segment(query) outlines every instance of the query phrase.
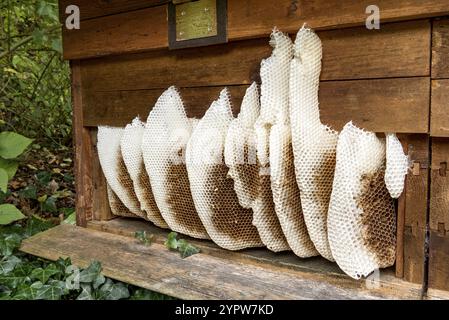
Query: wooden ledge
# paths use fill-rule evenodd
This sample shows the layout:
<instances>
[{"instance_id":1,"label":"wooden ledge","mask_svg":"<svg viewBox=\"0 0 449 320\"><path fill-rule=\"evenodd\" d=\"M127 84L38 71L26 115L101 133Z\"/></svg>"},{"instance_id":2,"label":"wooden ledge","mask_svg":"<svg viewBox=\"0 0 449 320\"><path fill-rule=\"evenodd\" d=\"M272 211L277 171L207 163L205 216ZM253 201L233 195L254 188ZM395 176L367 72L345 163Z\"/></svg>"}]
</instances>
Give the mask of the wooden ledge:
<instances>
[{"instance_id":1,"label":"wooden ledge","mask_svg":"<svg viewBox=\"0 0 449 320\"><path fill-rule=\"evenodd\" d=\"M202 252L182 260L178 253L170 251L161 243L168 232L160 229L149 228L147 223L132 220L117 219L107 222L91 222L88 228L62 225L25 240L22 244L21 251L55 261L60 257L70 257L73 263L84 268L93 260L101 261L105 276L182 299L418 299L422 296L420 286L403 281L394 277L392 270L382 271L376 288L368 289L366 281L354 281L337 270L335 265L318 258L312 259L299 259L290 254L276 254L263 250L248 250L241 252L231 252L218 248L210 242L191 240L195 245L200 247ZM150 246L144 246L131 236L136 231L145 229L155 234L155 242Z\"/></svg>"}]
</instances>

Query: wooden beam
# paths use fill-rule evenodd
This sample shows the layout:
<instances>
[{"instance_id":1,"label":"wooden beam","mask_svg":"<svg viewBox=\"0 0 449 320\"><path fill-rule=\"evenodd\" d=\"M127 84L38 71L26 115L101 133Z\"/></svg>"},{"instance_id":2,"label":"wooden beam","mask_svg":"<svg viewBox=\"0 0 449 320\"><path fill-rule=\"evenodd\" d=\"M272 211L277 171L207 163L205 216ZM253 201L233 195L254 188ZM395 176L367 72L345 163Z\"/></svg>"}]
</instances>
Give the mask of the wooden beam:
<instances>
[{"instance_id":1,"label":"wooden beam","mask_svg":"<svg viewBox=\"0 0 449 320\"><path fill-rule=\"evenodd\" d=\"M437 137L449 137L449 79L444 80L432 80L431 109L431 114L430 131L432 136Z\"/></svg>"},{"instance_id":2,"label":"wooden beam","mask_svg":"<svg viewBox=\"0 0 449 320\"><path fill-rule=\"evenodd\" d=\"M73 115L73 134L75 161L74 165L75 175L76 203L76 215L77 225L82 226L87 226L87 221L92 218L92 205L93 201L92 194L92 150L91 137L88 129L84 127L83 114L84 105L83 105L82 82L81 70L79 61L71 61L71 68L72 97Z\"/></svg>"},{"instance_id":3,"label":"wooden beam","mask_svg":"<svg viewBox=\"0 0 449 320\"><path fill-rule=\"evenodd\" d=\"M140 9L163 5L169 2L169 0L93 0L59 0L59 14L61 23L64 23L66 16L65 9L71 5L77 5L80 9L80 18L82 21L94 18L132 11Z\"/></svg>"},{"instance_id":4,"label":"wooden beam","mask_svg":"<svg viewBox=\"0 0 449 320\"><path fill-rule=\"evenodd\" d=\"M429 288L436 289L449 290L449 192L449 139L445 138L432 138L432 154L431 187L430 216L430 246L429 269Z\"/></svg>"},{"instance_id":5,"label":"wooden beam","mask_svg":"<svg viewBox=\"0 0 449 320\"><path fill-rule=\"evenodd\" d=\"M339 299L419 299L421 291L420 287L397 279L388 271L382 272L377 287L368 288L366 281L356 281L344 275L330 273L287 268L273 263L255 262L242 256L239 252L224 253L223 257L202 252L182 260L177 252L170 251L164 246L156 242L149 246L143 245L133 238L65 225L62 225L23 241L21 251L53 260L69 256L74 264L85 267L93 260L101 261L104 275L112 278L182 299ZM303 259L297 259L298 263Z\"/></svg>"},{"instance_id":6,"label":"wooden beam","mask_svg":"<svg viewBox=\"0 0 449 320\"><path fill-rule=\"evenodd\" d=\"M428 211L428 197L429 153L429 139L427 135L414 134L406 137L409 160L419 168L416 172L409 172L406 178L405 211L404 228L404 279L414 283L423 283L424 279L425 251L426 231L426 227Z\"/></svg>"},{"instance_id":7,"label":"wooden beam","mask_svg":"<svg viewBox=\"0 0 449 320\"><path fill-rule=\"evenodd\" d=\"M322 82L320 89L320 104L322 120L339 131L348 121L352 120L358 125L366 129L381 132L426 133L428 130L429 78L401 78L391 79ZM130 122L135 116L139 115L145 120L150 110L164 90L159 88L154 90L121 91L99 92L86 92L86 100L84 120L87 126L105 125L123 126ZM222 87L200 87L198 88L181 88L180 92L184 100L188 115L192 117L201 117L218 95ZM230 86L230 91L233 98L234 112L238 113L243 95L247 86Z\"/></svg>"},{"instance_id":8,"label":"wooden beam","mask_svg":"<svg viewBox=\"0 0 449 320\"><path fill-rule=\"evenodd\" d=\"M367 6L373 4L369 0L357 1L325 0L301 1L296 4L289 0L272 1L268 0L254 0L248 1L228 0L228 40L233 41L253 38L268 37L273 27L277 25L283 32L296 33L305 21L312 27L318 30L325 30L353 26L364 26L368 16L365 12ZM149 5L140 4L132 4L136 7L145 6L140 10L130 11L83 21L79 30L69 30L63 27L64 51L64 59L77 59L129 52L138 52L166 48L168 44L167 14L165 5L151 7L151 0ZM449 0L381 0L376 3L380 9L382 22L401 21L425 17L441 16L449 13ZM386 24L379 30L367 31L373 34L381 33ZM95 10L93 5L85 5L87 12ZM380 54L382 50L376 50Z\"/></svg>"},{"instance_id":9,"label":"wooden beam","mask_svg":"<svg viewBox=\"0 0 449 320\"><path fill-rule=\"evenodd\" d=\"M435 79L445 78L449 78L449 19L441 19L433 22L432 49L432 78Z\"/></svg>"}]
</instances>

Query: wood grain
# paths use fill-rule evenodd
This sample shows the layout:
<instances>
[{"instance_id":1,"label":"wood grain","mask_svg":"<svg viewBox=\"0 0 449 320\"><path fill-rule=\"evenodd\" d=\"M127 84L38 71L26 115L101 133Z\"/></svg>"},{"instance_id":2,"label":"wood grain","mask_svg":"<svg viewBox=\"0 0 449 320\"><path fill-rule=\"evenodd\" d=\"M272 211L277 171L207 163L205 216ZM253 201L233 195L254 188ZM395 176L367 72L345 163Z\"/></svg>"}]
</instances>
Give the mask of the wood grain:
<instances>
[{"instance_id":1,"label":"wood grain","mask_svg":"<svg viewBox=\"0 0 449 320\"><path fill-rule=\"evenodd\" d=\"M449 139L445 138L432 138L432 151L431 190L430 213L430 246L429 269L429 288L438 289L449 290L449 192L449 169L447 165L449 162Z\"/></svg>"},{"instance_id":2,"label":"wood grain","mask_svg":"<svg viewBox=\"0 0 449 320\"><path fill-rule=\"evenodd\" d=\"M248 84L253 80L259 80L260 61L269 56L272 49L268 43L268 38L264 38L202 48L169 51L161 50L140 54L125 55L82 61L86 82L86 86L95 90L126 90L164 88L173 85L184 87L191 86L226 85ZM323 46L323 64L321 80L406 77L411 76L428 76L430 72L430 22L425 20L384 25L380 31L370 31L365 28L357 28L320 32ZM127 42L132 41L128 39L120 42L129 47ZM105 45L105 50L109 50L110 45ZM84 42L81 51L87 47ZM98 48L104 48L100 43ZM98 41L105 41L101 37Z\"/></svg>"},{"instance_id":3,"label":"wood grain","mask_svg":"<svg viewBox=\"0 0 449 320\"><path fill-rule=\"evenodd\" d=\"M75 160L74 164L76 197L76 217L77 225L82 226L87 226L87 221L92 218L92 205L93 201L92 196L92 152L91 137L88 129L84 127L83 116L83 104L82 89L81 70L79 61L72 61L71 66L72 99L73 113L73 135Z\"/></svg>"},{"instance_id":4,"label":"wood grain","mask_svg":"<svg viewBox=\"0 0 449 320\"><path fill-rule=\"evenodd\" d=\"M394 79L322 82L320 89L320 105L322 120L339 131L348 121L353 120L355 124L369 130L380 132L419 132L424 133L428 132L429 78L401 78ZM107 125L124 126L138 115L145 119L158 97L163 93L163 89L149 90L100 92L86 92L84 121L87 126ZM189 116L201 117L218 95L222 87L200 87L198 88L181 88L181 94L185 102L185 106ZM247 86L230 86L230 91L233 98L234 112L238 113L241 101Z\"/></svg>"},{"instance_id":5,"label":"wood grain","mask_svg":"<svg viewBox=\"0 0 449 320\"><path fill-rule=\"evenodd\" d=\"M62 225L23 241L21 251L53 260L70 255L74 264L84 267L94 259L102 263L104 274L108 277L183 299L346 299L419 299L420 293L419 287L394 278L390 271L382 272L378 288L368 289L365 281L355 281L346 276L296 270L264 263L246 263L242 260L230 258L229 255L221 257L200 253L182 260L178 253L167 250L164 246L158 243L147 246L140 244L136 239L72 226ZM234 253L237 257L240 253Z\"/></svg>"},{"instance_id":6,"label":"wood grain","mask_svg":"<svg viewBox=\"0 0 449 320\"><path fill-rule=\"evenodd\" d=\"M433 22L432 50L432 78L436 79L441 78L449 78L449 19L442 19Z\"/></svg>"},{"instance_id":7,"label":"wood grain","mask_svg":"<svg viewBox=\"0 0 449 320\"><path fill-rule=\"evenodd\" d=\"M416 134L407 136L407 146L409 158L412 163L419 163L419 175L415 175L410 171L406 178L406 189L404 229L404 279L414 283L423 283L424 279L426 225L428 212L428 198L429 150L429 139L427 135L420 135Z\"/></svg>"},{"instance_id":8,"label":"wood grain","mask_svg":"<svg viewBox=\"0 0 449 320\"><path fill-rule=\"evenodd\" d=\"M169 0L59 0L59 9L60 21L64 22L66 18L65 9L70 5L77 5L80 9L80 18L82 21L88 19L122 13L155 6L166 4Z\"/></svg>"},{"instance_id":9,"label":"wood grain","mask_svg":"<svg viewBox=\"0 0 449 320\"><path fill-rule=\"evenodd\" d=\"M166 18L166 6L157 6L159 7L150 8L117 15L108 16L93 20L81 21L80 30L72 29L74 30L63 29L63 55L65 59L76 59L128 52L133 52L140 51L144 48L149 49L164 47L168 47L168 34Z\"/></svg>"},{"instance_id":10,"label":"wood grain","mask_svg":"<svg viewBox=\"0 0 449 320\"><path fill-rule=\"evenodd\" d=\"M445 80L432 80L432 93L431 112L431 116L430 131L432 136L437 137L449 137L449 79Z\"/></svg>"},{"instance_id":11,"label":"wood grain","mask_svg":"<svg viewBox=\"0 0 449 320\"><path fill-rule=\"evenodd\" d=\"M144 51L164 48L168 46L167 20L166 5L151 8L152 1L147 4L132 0L129 9L124 9L128 5L122 5L122 1L115 1L110 10L104 10L106 16L82 21L80 30L71 30L63 29L64 47L64 58L69 59L76 59L128 52ZM373 4L367 0L360 1L322 0L292 2L291 0L269 1L250 0L252 1L228 0L228 38L232 41L251 38L267 37L275 25L285 32L294 33L306 22L315 29L332 29L344 27L365 25L365 21L368 16L365 12L367 6ZM381 18L383 22L410 20L415 18L441 16L449 13L449 0L381 0L376 3L381 9ZM98 12L96 4L84 4L81 10L89 15L93 12ZM382 32L383 26L380 31L370 31L374 34ZM128 11L141 7L142 10ZM123 12L112 16L107 14Z\"/></svg>"}]
</instances>

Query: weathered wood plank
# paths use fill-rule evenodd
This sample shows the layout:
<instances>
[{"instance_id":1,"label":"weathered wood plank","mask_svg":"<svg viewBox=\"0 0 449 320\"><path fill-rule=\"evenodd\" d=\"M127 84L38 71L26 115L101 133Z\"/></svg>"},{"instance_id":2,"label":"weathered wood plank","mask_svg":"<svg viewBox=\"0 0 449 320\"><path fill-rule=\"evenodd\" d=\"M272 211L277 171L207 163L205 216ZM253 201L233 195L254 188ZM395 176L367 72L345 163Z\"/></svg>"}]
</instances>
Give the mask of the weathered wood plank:
<instances>
[{"instance_id":1,"label":"weathered wood plank","mask_svg":"<svg viewBox=\"0 0 449 320\"><path fill-rule=\"evenodd\" d=\"M94 0L59 0L59 9L60 21L64 22L66 18L65 10L70 5L77 5L80 9L80 20L84 20L126 12L165 4L169 2L169 0Z\"/></svg>"},{"instance_id":2,"label":"weathered wood plank","mask_svg":"<svg viewBox=\"0 0 449 320\"><path fill-rule=\"evenodd\" d=\"M348 121L352 120L358 125L369 130L380 132L399 132L424 133L428 132L429 78L401 78L392 79L322 82L320 89L320 108L323 121L339 131ZM103 92L86 92L85 114L84 119L86 125L91 126L104 125L123 126L131 121L135 116L140 115L144 120L164 89L154 90L121 91ZM212 101L216 99L222 87L201 87L199 88L181 88L181 93L189 116L201 117L210 105ZM234 112L238 113L240 105L246 86L230 86L230 91L233 98Z\"/></svg>"},{"instance_id":3,"label":"weathered wood plank","mask_svg":"<svg viewBox=\"0 0 449 320\"><path fill-rule=\"evenodd\" d=\"M82 226L86 226L88 220L92 219L92 156L91 137L88 129L84 127L83 116L83 102L82 87L81 70L79 61L72 61L71 66L72 99L73 113L73 135L75 160L74 164L76 197L76 215L77 225Z\"/></svg>"},{"instance_id":4,"label":"weathered wood plank","mask_svg":"<svg viewBox=\"0 0 449 320\"><path fill-rule=\"evenodd\" d=\"M441 138L432 138L432 157L430 215L430 246L429 269L429 288L447 290L449 290L449 192L449 172L448 168L449 156L449 139Z\"/></svg>"},{"instance_id":5,"label":"weathered wood plank","mask_svg":"<svg viewBox=\"0 0 449 320\"><path fill-rule=\"evenodd\" d=\"M168 47L167 14L165 5L149 8L155 1L145 4L138 1L131 1L131 5L125 5L120 1L116 0L110 8L104 10L105 17L82 21L80 30L71 30L63 29L64 47L64 58L69 59L78 59L118 53L144 51L164 48ZM228 0L228 37L231 41L243 39L264 37L268 36L273 27L277 26L285 32L295 33L306 22L312 27L318 30L352 26L364 25L367 18L366 8L373 3L367 0L359 1L321 0L293 2L289 0L272 1L268 0L261 1L257 0L248 1ZM410 20L415 18L441 16L449 13L449 0L381 0L376 3L380 8L382 22ZM87 4L81 7L81 11L87 12L87 17L98 10L96 4ZM123 12L141 7L144 9L133 11ZM382 32L383 25L380 31L370 31L374 34ZM124 12L110 17L110 13Z\"/></svg>"},{"instance_id":6,"label":"weathered wood plank","mask_svg":"<svg viewBox=\"0 0 449 320\"><path fill-rule=\"evenodd\" d=\"M431 116L430 131L432 136L439 137L449 137L449 79L445 80L432 80L432 93L431 112Z\"/></svg>"},{"instance_id":7,"label":"weathered wood plank","mask_svg":"<svg viewBox=\"0 0 449 320\"><path fill-rule=\"evenodd\" d=\"M127 90L165 88L171 85L187 87L218 85L236 85L247 84L259 79L260 61L271 54L272 49L268 43L268 38L259 39L214 46L176 51L161 50L152 52L87 60L82 62L86 88L96 91ZM380 31L370 31L365 28L358 28L321 32L323 47L323 68L321 80L331 80L428 76L430 72L430 24L427 20L384 25Z\"/></svg>"},{"instance_id":8,"label":"weathered wood plank","mask_svg":"<svg viewBox=\"0 0 449 320\"><path fill-rule=\"evenodd\" d=\"M433 22L432 50L432 78L436 79L441 78L449 78L449 19L442 19Z\"/></svg>"},{"instance_id":9,"label":"weathered wood plank","mask_svg":"<svg viewBox=\"0 0 449 320\"><path fill-rule=\"evenodd\" d=\"M429 142L429 138L425 135L409 135L406 140L409 157L413 164L419 165L419 170L415 173L409 172L406 179L406 191L404 229L404 279L414 283L423 283L424 279L425 251L425 243L426 225L428 210L428 198Z\"/></svg>"},{"instance_id":10,"label":"weathered wood plank","mask_svg":"<svg viewBox=\"0 0 449 320\"><path fill-rule=\"evenodd\" d=\"M166 18L166 6L157 6L159 7L150 8L117 15L108 16L92 20L82 21L79 30L74 29L70 30L63 28L63 54L65 59L76 59L128 52L133 52L140 51L144 48L148 49L168 46L168 34Z\"/></svg>"},{"instance_id":11,"label":"weathered wood plank","mask_svg":"<svg viewBox=\"0 0 449 320\"><path fill-rule=\"evenodd\" d=\"M390 271L382 272L377 287L368 290L366 281L354 281L346 276L340 275L301 271L262 263L248 263L227 256L223 259L203 252L182 260L178 253L169 251L161 244L155 243L150 246L141 245L136 239L72 226L62 225L23 241L21 251L54 260L60 257L70 256L75 264L84 267L92 260L99 260L102 264L104 274L109 277L183 299L382 299L386 298L401 299L418 299L420 295L420 287L394 278Z\"/></svg>"}]
</instances>

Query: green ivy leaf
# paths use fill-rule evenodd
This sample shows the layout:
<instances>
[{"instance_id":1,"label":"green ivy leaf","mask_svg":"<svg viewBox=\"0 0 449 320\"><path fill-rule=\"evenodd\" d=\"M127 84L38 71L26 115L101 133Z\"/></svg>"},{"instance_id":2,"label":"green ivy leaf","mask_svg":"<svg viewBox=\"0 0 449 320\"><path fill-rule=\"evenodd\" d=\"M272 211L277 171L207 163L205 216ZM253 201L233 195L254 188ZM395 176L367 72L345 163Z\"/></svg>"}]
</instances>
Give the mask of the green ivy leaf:
<instances>
[{"instance_id":1,"label":"green ivy leaf","mask_svg":"<svg viewBox=\"0 0 449 320\"><path fill-rule=\"evenodd\" d=\"M102 285L98 291L98 299L101 300L118 300L127 298L130 296L129 291L126 285L120 282L121 283L114 283L111 279L107 279L104 285Z\"/></svg>"},{"instance_id":2,"label":"green ivy leaf","mask_svg":"<svg viewBox=\"0 0 449 320\"><path fill-rule=\"evenodd\" d=\"M50 281L49 284L44 285L40 282L36 282L34 285L36 289L36 295L35 299L38 300L59 300L64 293L64 288L61 283L60 281Z\"/></svg>"},{"instance_id":3,"label":"green ivy leaf","mask_svg":"<svg viewBox=\"0 0 449 320\"><path fill-rule=\"evenodd\" d=\"M37 198L37 187L33 185L29 186L27 186L27 187L19 191L19 197L23 198L24 199L31 199L36 200Z\"/></svg>"},{"instance_id":4,"label":"green ivy leaf","mask_svg":"<svg viewBox=\"0 0 449 320\"><path fill-rule=\"evenodd\" d=\"M51 222L41 218L38 216L32 215L28 220L25 229L25 235L30 237L36 234L47 230L55 226L52 222Z\"/></svg>"},{"instance_id":5,"label":"green ivy leaf","mask_svg":"<svg viewBox=\"0 0 449 320\"><path fill-rule=\"evenodd\" d=\"M41 211L46 212L53 213L57 213L58 211L56 203L57 198L53 196L49 196L42 204L41 202Z\"/></svg>"},{"instance_id":6,"label":"green ivy leaf","mask_svg":"<svg viewBox=\"0 0 449 320\"><path fill-rule=\"evenodd\" d=\"M135 233L135 238L137 239L145 245L147 245L145 246L151 245L154 236L152 234L148 236L146 232L147 231L138 231L136 232Z\"/></svg>"},{"instance_id":7,"label":"green ivy leaf","mask_svg":"<svg viewBox=\"0 0 449 320\"><path fill-rule=\"evenodd\" d=\"M8 173L2 168L0 168L0 191L7 192L8 180Z\"/></svg>"},{"instance_id":8,"label":"green ivy leaf","mask_svg":"<svg viewBox=\"0 0 449 320\"><path fill-rule=\"evenodd\" d=\"M4 169L7 172L9 181L11 179L12 179L17 171L18 167L18 162L14 160L7 160L0 157L0 168Z\"/></svg>"},{"instance_id":9,"label":"green ivy leaf","mask_svg":"<svg viewBox=\"0 0 449 320\"><path fill-rule=\"evenodd\" d=\"M90 284L81 284L81 292L77 298L75 299L78 300L95 300L95 298L92 293L92 288Z\"/></svg>"},{"instance_id":10,"label":"green ivy leaf","mask_svg":"<svg viewBox=\"0 0 449 320\"><path fill-rule=\"evenodd\" d=\"M12 234L5 237L0 237L0 254L6 257L12 255L15 249L19 247L22 240L22 237L17 234Z\"/></svg>"},{"instance_id":11,"label":"green ivy leaf","mask_svg":"<svg viewBox=\"0 0 449 320\"><path fill-rule=\"evenodd\" d=\"M179 241L178 239L178 251L180 252L181 256L183 259L200 252L200 249L190 244L186 241L184 239L180 239Z\"/></svg>"},{"instance_id":12,"label":"green ivy leaf","mask_svg":"<svg viewBox=\"0 0 449 320\"><path fill-rule=\"evenodd\" d=\"M49 182L50 182L52 178L52 174L50 172L42 171L38 173L37 172L36 177L39 183L43 186L47 186Z\"/></svg>"},{"instance_id":13,"label":"green ivy leaf","mask_svg":"<svg viewBox=\"0 0 449 320\"><path fill-rule=\"evenodd\" d=\"M72 213L62 222L63 224L76 225L76 213L74 212Z\"/></svg>"},{"instance_id":14,"label":"green ivy leaf","mask_svg":"<svg viewBox=\"0 0 449 320\"><path fill-rule=\"evenodd\" d=\"M33 140L27 138L19 134L12 132L0 132L0 156L5 159L12 159L16 158L24 152L27 147L31 144Z\"/></svg>"},{"instance_id":15,"label":"green ivy leaf","mask_svg":"<svg viewBox=\"0 0 449 320\"><path fill-rule=\"evenodd\" d=\"M8 274L0 275L0 283L1 283L6 286L10 289L14 289L18 288L20 285L31 282L30 281L30 277L29 279L28 275L30 271L30 266L26 266L23 264L21 264L16 266L13 272L9 272Z\"/></svg>"},{"instance_id":16,"label":"green ivy leaf","mask_svg":"<svg viewBox=\"0 0 449 320\"><path fill-rule=\"evenodd\" d=\"M22 262L23 261L19 258L15 256L8 256L4 261L0 262L0 275L3 274L7 274L12 271L13 271L16 266Z\"/></svg>"},{"instance_id":17,"label":"green ivy leaf","mask_svg":"<svg viewBox=\"0 0 449 320\"><path fill-rule=\"evenodd\" d=\"M11 298L14 300L35 300L36 298L37 293L37 289L40 288L40 283L36 284L37 283L31 285L27 284L21 284L17 289L16 294Z\"/></svg>"},{"instance_id":18,"label":"green ivy leaf","mask_svg":"<svg viewBox=\"0 0 449 320\"><path fill-rule=\"evenodd\" d=\"M89 266L89 267L85 269L80 272L80 282L83 283L93 283L97 278L102 270L101 263L97 261L93 261Z\"/></svg>"},{"instance_id":19,"label":"green ivy leaf","mask_svg":"<svg viewBox=\"0 0 449 320\"><path fill-rule=\"evenodd\" d=\"M165 244L166 247L171 250L176 250L178 247L177 234L176 232L171 232L168 236L168 237L164 244Z\"/></svg>"},{"instance_id":20,"label":"green ivy leaf","mask_svg":"<svg viewBox=\"0 0 449 320\"><path fill-rule=\"evenodd\" d=\"M30 279L38 280L45 285L49 279L60 272L59 268L54 264L49 265L43 269L44 268L38 268L33 270L30 276L32 278Z\"/></svg>"},{"instance_id":21,"label":"green ivy leaf","mask_svg":"<svg viewBox=\"0 0 449 320\"><path fill-rule=\"evenodd\" d=\"M1 205L0 206L0 225L7 225L13 222L21 220L25 218L21 211L17 209L14 205L8 204L3 204Z\"/></svg>"}]
</instances>

